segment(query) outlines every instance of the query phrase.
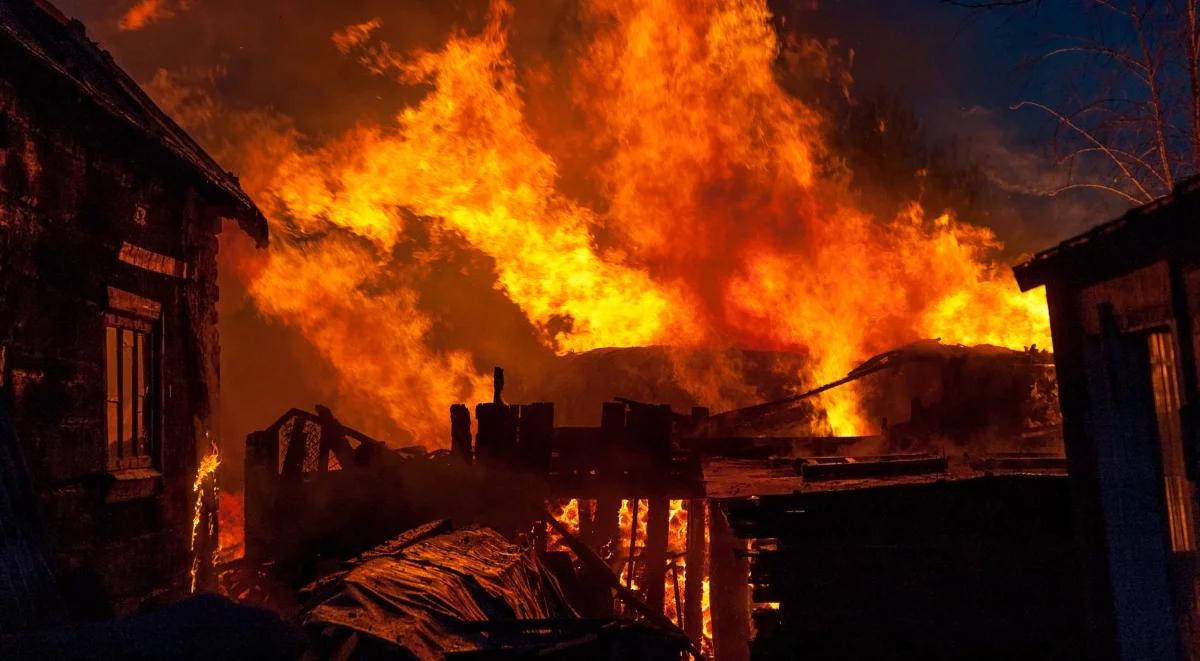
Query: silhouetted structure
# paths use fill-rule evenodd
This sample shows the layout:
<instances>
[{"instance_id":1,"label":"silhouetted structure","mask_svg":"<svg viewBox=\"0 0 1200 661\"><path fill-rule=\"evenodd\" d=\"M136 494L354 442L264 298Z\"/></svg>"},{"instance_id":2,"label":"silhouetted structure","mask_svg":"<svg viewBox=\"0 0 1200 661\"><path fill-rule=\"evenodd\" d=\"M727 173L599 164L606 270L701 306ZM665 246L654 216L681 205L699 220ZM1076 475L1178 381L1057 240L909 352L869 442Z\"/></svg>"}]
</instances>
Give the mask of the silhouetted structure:
<instances>
[{"instance_id":1,"label":"silhouetted structure","mask_svg":"<svg viewBox=\"0 0 1200 661\"><path fill-rule=\"evenodd\" d=\"M224 171L85 35L82 24L68 20L49 4L32 0L7 0L0 4L0 382L28 463L54 569L72 604L128 612L150 597L175 595L187 589L192 508L191 488L199 451L203 452L218 375L216 236L223 217L235 219L262 245L268 240L265 220L231 175Z\"/></svg>"},{"instance_id":2,"label":"silhouetted structure","mask_svg":"<svg viewBox=\"0 0 1200 661\"><path fill-rule=\"evenodd\" d=\"M1195 481L1197 474L1196 404L1197 400L1196 316L1200 311L1200 180L1179 184L1174 193L1039 254L1014 270L1023 290L1045 284L1051 317L1066 450L1089 594L1086 615L1091 632L1085 658L1157 659L1200 658L1200 626Z\"/></svg>"}]
</instances>

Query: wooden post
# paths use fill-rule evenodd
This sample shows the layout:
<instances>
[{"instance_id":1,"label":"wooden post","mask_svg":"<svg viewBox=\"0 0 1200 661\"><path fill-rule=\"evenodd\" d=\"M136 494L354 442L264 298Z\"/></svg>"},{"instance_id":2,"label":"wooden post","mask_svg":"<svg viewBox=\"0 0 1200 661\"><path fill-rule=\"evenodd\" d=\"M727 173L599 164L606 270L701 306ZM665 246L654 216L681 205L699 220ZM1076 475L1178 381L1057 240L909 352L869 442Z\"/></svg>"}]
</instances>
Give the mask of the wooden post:
<instances>
[{"instance_id":1,"label":"wooden post","mask_svg":"<svg viewBox=\"0 0 1200 661\"><path fill-rule=\"evenodd\" d=\"M690 639L698 646L703 635L703 624L702 601L705 552L705 538L706 520L704 499L691 499L686 503L687 511L687 541L684 596L684 629Z\"/></svg>"},{"instance_id":2,"label":"wooden post","mask_svg":"<svg viewBox=\"0 0 1200 661\"><path fill-rule=\"evenodd\" d=\"M593 529L594 525L593 516L593 510L592 506L594 501L586 498L577 498L578 507L579 535L580 539L590 542L594 537Z\"/></svg>"},{"instance_id":3,"label":"wooden post","mask_svg":"<svg viewBox=\"0 0 1200 661\"><path fill-rule=\"evenodd\" d=\"M649 500L646 547L644 553L645 558L644 567L645 585L644 590L645 600L648 606L660 613L664 612L667 550L669 529L669 500L664 497L657 497Z\"/></svg>"},{"instance_id":4,"label":"wooden post","mask_svg":"<svg viewBox=\"0 0 1200 661\"><path fill-rule=\"evenodd\" d=\"M719 507L713 506L709 510L710 533L710 603L713 621L714 650L716 659L720 661L749 661L750 616L749 565L748 559L736 557L736 552L746 550L746 541L735 538L724 514Z\"/></svg>"},{"instance_id":5,"label":"wooden post","mask_svg":"<svg viewBox=\"0 0 1200 661\"><path fill-rule=\"evenodd\" d=\"M618 473L623 472L627 467L628 460L623 451L627 435L626 405L618 402L604 402L602 406L600 439L602 447L596 448L594 460L598 476L607 477L611 481L616 479Z\"/></svg>"},{"instance_id":6,"label":"wooden post","mask_svg":"<svg viewBox=\"0 0 1200 661\"><path fill-rule=\"evenodd\" d=\"M245 489L244 494L244 535L245 557L252 560L263 559L269 556L274 543L272 521L274 513L274 497L279 475L279 439L277 430L251 432L246 439L246 450L244 462Z\"/></svg>"},{"instance_id":7,"label":"wooden post","mask_svg":"<svg viewBox=\"0 0 1200 661\"><path fill-rule=\"evenodd\" d=\"M633 473L641 480L660 477L670 468L671 456L672 415L670 407L666 405L637 405L630 408L627 425L629 454L634 458Z\"/></svg>"},{"instance_id":8,"label":"wooden post","mask_svg":"<svg viewBox=\"0 0 1200 661\"><path fill-rule=\"evenodd\" d=\"M596 498L593 512L592 538L589 543L604 559L610 562L610 567L615 571L619 568L619 564L612 562L620 556L620 539L619 516L620 499L606 496Z\"/></svg>"},{"instance_id":9,"label":"wooden post","mask_svg":"<svg viewBox=\"0 0 1200 661\"><path fill-rule=\"evenodd\" d=\"M494 463L500 460L501 427L503 423L501 408L505 405L492 403L481 403L476 406L475 415L476 422L475 459L481 463Z\"/></svg>"},{"instance_id":10,"label":"wooden post","mask_svg":"<svg viewBox=\"0 0 1200 661\"><path fill-rule=\"evenodd\" d=\"M640 501L635 498L630 501L631 520L628 559L628 569L626 583L626 587L631 587L634 579L636 550L636 540L638 528L639 512Z\"/></svg>"},{"instance_id":11,"label":"wooden post","mask_svg":"<svg viewBox=\"0 0 1200 661\"><path fill-rule=\"evenodd\" d=\"M473 459L471 431L471 423L470 412L464 404L458 403L450 406L451 430L451 448L453 455L460 457L465 463L471 463Z\"/></svg>"},{"instance_id":12,"label":"wooden post","mask_svg":"<svg viewBox=\"0 0 1200 661\"><path fill-rule=\"evenodd\" d=\"M297 475L304 472L304 462L307 450L308 438L305 418L297 415L294 419L280 475Z\"/></svg>"},{"instance_id":13,"label":"wooden post","mask_svg":"<svg viewBox=\"0 0 1200 661\"><path fill-rule=\"evenodd\" d=\"M517 432L517 440L521 467L539 475L549 475L551 465L552 444L554 433L554 403L532 403L521 406Z\"/></svg>"}]
</instances>

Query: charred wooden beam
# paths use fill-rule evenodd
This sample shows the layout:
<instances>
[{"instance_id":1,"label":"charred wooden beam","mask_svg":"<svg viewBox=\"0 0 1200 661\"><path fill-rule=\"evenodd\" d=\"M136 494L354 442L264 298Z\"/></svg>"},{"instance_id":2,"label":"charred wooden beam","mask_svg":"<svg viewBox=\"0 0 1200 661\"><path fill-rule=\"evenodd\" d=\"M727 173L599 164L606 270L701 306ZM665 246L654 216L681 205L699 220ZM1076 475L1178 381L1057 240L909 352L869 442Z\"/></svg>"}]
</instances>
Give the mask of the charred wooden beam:
<instances>
[{"instance_id":1,"label":"charred wooden beam","mask_svg":"<svg viewBox=\"0 0 1200 661\"><path fill-rule=\"evenodd\" d=\"M552 403L534 403L521 406L517 429L517 439L519 463L520 468L544 475L549 474L554 433L554 407Z\"/></svg>"},{"instance_id":2,"label":"charred wooden beam","mask_svg":"<svg viewBox=\"0 0 1200 661\"><path fill-rule=\"evenodd\" d=\"M749 661L750 617L749 560L740 554L746 550L746 542L735 537L721 508L713 506L709 513L710 537L710 606L712 614L715 657L723 661Z\"/></svg>"},{"instance_id":3,"label":"charred wooden beam","mask_svg":"<svg viewBox=\"0 0 1200 661\"><path fill-rule=\"evenodd\" d=\"M923 454L909 454L905 455L885 455L869 457L824 457L804 458L796 460L796 470L806 481L813 481L924 474L944 472L948 469L948 457Z\"/></svg>"},{"instance_id":4,"label":"charred wooden beam","mask_svg":"<svg viewBox=\"0 0 1200 661\"><path fill-rule=\"evenodd\" d=\"M668 498L657 497L649 500L647 516L648 518L644 568L645 584L645 594L647 605L662 613L665 605L665 588L670 506Z\"/></svg>"},{"instance_id":5,"label":"charred wooden beam","mask_svg":"<svg viewBox=\"0 0 1200 661\"><path fill-rule=\"evenodd\" d=\"M688 636L694 643L698 644L703 634L703 622L702 603L705 550L705 526L707 525L705 513L705 501L701 499L692 499L686 502L687 514L687 539L685 585L684 590L684 629Z\"/></svg>"},{"instance_id":6,"label":"charred wooden beam","mask_svg":"<svg viewBox=\"0 0 1200 661\"><path fill-rule=\"evenodd\" d=\"M463 404L459 403L452 405L450 409L451 427L451 448L453 455L460 457L465 463L470 463L473 458L471 432L471 421L469 409Z\"/></svg>"},{"instance_id":7,"label":"charred wooden beam","mask_svg":"<svg viewBox=\"0 0 1200 661\"><path fill-rule=\"evenodd\" d=\"M628 447L633 460L633 472L642 477L665 474L669 468L672 457L672 443L673 415L669 405L641 405L630 407L628 417Z\"/></svg>"},{"instance_id":8,"label":"charred wooden beam","mask_svg":"<svg viewBox=\"0 0 1200 661\"><path fill-rule=\"evenodd\" d=\"M356 459L354 451L346 440L345 428L332 413L330 409L321 405L317 405L316 409L321 430L318 471L325 472L329 467L329 456L332 452L341 467L345 468L355 465Z\"/></svg>"},{"instance_id":9,"label":"charred wooden beam","mask_svg":"<svg viewBox=\"0 0 1200 661\"><path fill-rule=\"evenodd\" d=\"M600 434L601 447L597 448L597 472L605 476L611 477L619 468L619 456L626 443L627 437L627 408L625 404L614 402L606 402L602 403Z\"/></svg>"},{"instance_id":10,"label":"charred wooden beam","mask_svg":"<svg viewBox=\"0 0 1200 661\"><path fill-rule=\"evenodd\" d=\"M475 458L482 463L505 463L511 460L516 438L516 417L513 407L504 404L490 403L481 403L476 406L476 423Z\"/></svg>"},{"instance_id":11,"label":"charred wooden beam","mask_svg":"<svg viewBox=\"0 0 1200 661\"><path fill-rule=\"evenodd\" d=\"M592 536L589 542L593 548L601 549L608 548L608 559L615 559L618 555L619 541L619 514L620 500L612 497L600 497L595 500L593 511L593 521L590 531Z\"/></svg>"}]
</instances>

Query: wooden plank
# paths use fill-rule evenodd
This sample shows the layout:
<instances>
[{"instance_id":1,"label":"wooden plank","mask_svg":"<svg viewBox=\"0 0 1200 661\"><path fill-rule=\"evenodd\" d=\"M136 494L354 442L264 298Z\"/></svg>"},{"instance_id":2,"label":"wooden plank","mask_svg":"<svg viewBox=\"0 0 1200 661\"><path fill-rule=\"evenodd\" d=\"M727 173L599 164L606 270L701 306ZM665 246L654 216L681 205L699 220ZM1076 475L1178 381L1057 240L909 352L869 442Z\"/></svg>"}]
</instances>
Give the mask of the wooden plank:
<instances>
[{"instance_id":1,"label":"wooden plank","mask_svg":"<svg viewBox=\"0 0 1200 661\"><path fill-rule=\"evenodd\" d=\"M549 475L554 434L554 407L552 403L541 402L521 406L517 430L517 438L520 466L538 475Z\"/></svg>"},{"instance_id":2,"label":"wooden plank","mask_svg":"<svg viewBox=\"0 0 1200 661\"><path fill-rule=\"evenodd\" d=\"M686 569L684 593L684 629L691 640L698 645L703 633L702 594L704 573L706 516L705 515L705 499L692 499L686 502L688 533L687 531Z\"/></svg>"},{"instance_id":3,"label":"wooden plank","mask_svg":"<svg viewBox=\"0 0 1200 661\"><path fill-rule=\"evenodd\" d=\"M715 657L721 661L749 661L750 620L749 561L743 557L739 558L736 554L746 549L746 542L735 538L724 514L719 507L712 507L709 514L710 544L710 603L712 615Z\"/></svg>"},{"instance_id":4,"label":"wooden plank","mask_svg":"<svg viewBox=\"0 0 1200 661\"><path fill-rule=\"evenodd\" d=\"M647 516L648 517L644 569L644 594L648 606L659 612L664 612L665 598L666 563L669 526L669 501L665 498L654 498L649 500Z\"/></svg>"},{"instance_id":5,"label":"wooden plank","mask_svg":"<svg viewBox=\"0 0 1200 661\"><path fill-rule=\"evenodd\" d=\"M451 430L451 449L453 454L461 458L465 463L469 463L473 460L472 448L470 412L464 404L458 403L450 406Z\"/></svg>"},{"instance_id":6,"label":"wooden plank","mask_svg":"<svg viewBox=\"0 0 1200 661\"><path fill-rule=\"evenodd\" d=\"M119 261L141 269L176 278L185 279L189 276L189 268L186 262L125 242L123 242L118 255Z\"/></svg>"},{"instance_id":7,"label":"wooden plank","mask_svg":"<svg viewBox=\"0 0 1200 661\"><path fill-rule=\"evenodd\" d=\"M108 305L111 309L123 311L146 319L157 320L161 317L161 304L150 299L113 287L107 287Z\"/></svg>"}]
</instances>

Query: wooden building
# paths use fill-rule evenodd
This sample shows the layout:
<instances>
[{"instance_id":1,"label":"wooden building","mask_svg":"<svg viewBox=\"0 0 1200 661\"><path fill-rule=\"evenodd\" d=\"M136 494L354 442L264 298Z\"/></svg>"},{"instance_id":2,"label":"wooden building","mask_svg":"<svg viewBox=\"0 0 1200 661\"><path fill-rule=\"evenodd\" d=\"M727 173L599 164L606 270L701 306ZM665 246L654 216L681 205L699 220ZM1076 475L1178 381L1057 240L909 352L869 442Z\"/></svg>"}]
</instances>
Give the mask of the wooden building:
<instances>
[{"instance_id":1,"label":"wooden building","mask_svg":"<svg viewBox=\"0 0 1200 661\"><path fill-rule=\"evenodd\" d=\"M49 556L66 604L95 611L129 612L152 598L173 596L188 589L193 480L199 456L209 450L206 436L218 382L217 291L217 236L223 218L234 219L262 246L267 242L266 221L229 172L225 172L86 36L83 26L42 0L0 1L0 405L9 410L27 462Z\"/></svg>"},{"instance_id":2,"label":"wooden building","mask_svg":"<svg viewBox=\"0 0 1200 661\"><path fill-rule=\"evenodd\" d=\"M1200 180L1180 183L1172 194L1043 252L1014 270L1022 289L1045 285L1050 311L1066 449L1078 535L1088 590L1089 659L1200 659L1200 583L1196 582L1198 558L1196 481L1197 473L1197 317L1200 309Z\"/></svg>"}]
</instances>

